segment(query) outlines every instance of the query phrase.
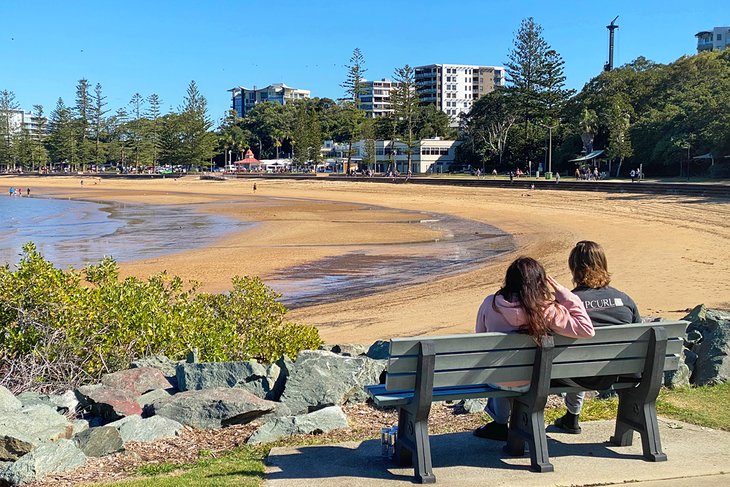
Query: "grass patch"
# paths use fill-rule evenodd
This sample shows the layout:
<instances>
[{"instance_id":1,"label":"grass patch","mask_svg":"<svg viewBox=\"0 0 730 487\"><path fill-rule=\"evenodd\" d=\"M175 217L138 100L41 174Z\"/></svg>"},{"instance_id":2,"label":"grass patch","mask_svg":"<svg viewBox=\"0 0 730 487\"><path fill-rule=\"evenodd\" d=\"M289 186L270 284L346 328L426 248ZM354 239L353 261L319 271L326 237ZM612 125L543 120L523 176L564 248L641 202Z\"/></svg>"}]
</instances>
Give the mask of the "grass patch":
<instances>
[{"instance_id":1,"label":"grass patch","mask_svg":"<svg viewBox=\"0 0 730 487\"><path fill-rule=\"evenodd\" d=\"M727 413L727 405L730 401L730 382L721 385L669 390L662 390L657 401L657 411L659 415L698 425L721 430L730 431L730 417Z\"/></svg>"},{"instance_id":2,"label":"grass patch","mask_svg":"<svg viewBox=\"0 0 730 487\"><path fill-rule=\"evenodd\" d=\"M261 448L242 447L225 453L219 457L205 457L192 464L159 464L142 466L136 470L138 474L146 478L96 485L108 487L177 487L185 485L190 485L212 487L257 487L262 484L264 473L264 459L269 452L269 448Z\"/></svg>"}]
</instances>

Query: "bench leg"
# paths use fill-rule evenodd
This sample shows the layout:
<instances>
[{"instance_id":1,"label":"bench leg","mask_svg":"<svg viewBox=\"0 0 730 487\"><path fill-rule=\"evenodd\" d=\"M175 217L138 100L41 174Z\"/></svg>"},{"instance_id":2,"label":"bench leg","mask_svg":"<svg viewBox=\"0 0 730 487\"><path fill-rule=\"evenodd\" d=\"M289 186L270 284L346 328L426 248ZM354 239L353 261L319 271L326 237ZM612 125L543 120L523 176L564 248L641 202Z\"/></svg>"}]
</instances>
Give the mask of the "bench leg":
<instances>
[{"instance_id":1,"label":"bench leg","mask_svg":"<svg viewBox=\"0 0 730 487\"><path fill-rule=\"evenodd\" d=\"M632 390L619 392L619 404L614 435L610 439L611 443L618 446L631 446L633 441L633 432L638 431L641 437L643 456L646 460L657 462L667 460L667 456L662 451L655 406L654 402L646 403L646 397L640 391Z\"/></svg>"},{"instance_id":2,"label":"bench leg","mask_svg":"<svg viewBox=\"0 0 730 487\"><path fill-rule=\"evenodd\" d=\"M651 328L647 357L641 381L637 387L619 391L619 403L614 436L609 440L612 444L620 446L632 445L633 429L641 434L643 457L647 460L656 462L667 460L666 454L662 452L656 412L655 402L663 380L663 369L667 343L666 332L663 328Z\"/></svg>"},{"instance_id":3,"label":"bench leg","mask_svg":"<svg viewBox=\"0 0 730 487\"><path fill-rule=\"evenodd\" d=\"M550 463L544 422L544 410L540 408L531 411L529 406L518 400L514 400L506 449L508 454L516 456L523 456L526 442L529 446L531 461L531 469L536 472L554 472L554 466Z\"/></svg>"},{"instance_id":4,"label":"bench leg","mask_svg":"<svg viewBox=\"0 0 730 487\"><path fill-rule=\"evenodd\" d=\"M413 465L415 478L418 483L428 484L436 481L432 467L429 436L428 431L428 419L417 421L414 415L402 407L399 412L399 419L398 434L395 447L395 462L399 465L404 466Z\"/></svg>"}]
</instances>

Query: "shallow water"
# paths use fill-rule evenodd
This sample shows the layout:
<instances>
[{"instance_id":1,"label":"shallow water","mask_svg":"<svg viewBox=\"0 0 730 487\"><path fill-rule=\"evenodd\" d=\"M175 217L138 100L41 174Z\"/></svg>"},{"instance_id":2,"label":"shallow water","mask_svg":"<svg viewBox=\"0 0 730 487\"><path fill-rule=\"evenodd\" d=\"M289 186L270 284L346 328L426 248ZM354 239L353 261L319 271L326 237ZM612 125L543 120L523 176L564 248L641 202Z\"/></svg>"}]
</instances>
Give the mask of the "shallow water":
<instances>
[{"instance_id":1,"label":"shallow water","mask_svg":"<svg viewBox=\"0 0 730 487\"><path fill-rule=\"evenodd\" d=\"M415 213L414 218L406 223L423 226L444 232L445 238L426 242L412 243L366 245L357 250L340 255L328 257L311 263L282 270L265 282L282 295L282 302L291 308L334 302L378 293L398 286L422 283L443 276L464 272L497 255L514 249L514 242L511 236L492 226L478 222L444 215L420 213Z\"/></svg>"},{"instance_id":2,"label":"shallow water","mask_svg":"<svg viewBox=\"0 0 730 487\"><path fill-rule=\"evenodd\" d=\"M78 268L88 263L96 263L105 256L112 256L119 262L124 262L154 257L208 245L225 233L242 229L251 224L213 215L199 213L189 206L123 204L119 203L97 203L82 201L8 196L0 199L0 264L6 263L15 264L19 261L22 246L31 240L45 258L60 267L72 266Z\"/></svg>"}]
</instances>

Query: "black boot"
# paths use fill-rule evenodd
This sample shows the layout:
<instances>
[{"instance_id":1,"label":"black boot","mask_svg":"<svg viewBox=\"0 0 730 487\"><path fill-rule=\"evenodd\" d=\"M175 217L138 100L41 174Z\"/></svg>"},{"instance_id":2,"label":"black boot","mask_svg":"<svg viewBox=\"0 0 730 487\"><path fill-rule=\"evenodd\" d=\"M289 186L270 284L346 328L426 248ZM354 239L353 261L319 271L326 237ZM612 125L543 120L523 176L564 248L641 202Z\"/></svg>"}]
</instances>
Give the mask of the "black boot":
<instances>
[{"instance_id":1,"label":"black boot","mask_svg":"<svg viewBox=\"0 0 730 487\"><path fill-rule=\"evenodd\" d=\"M508 424L497 423L496 421L492 421L474 430L474 435L478 437L501 441L506 441L508 434Z\"/></svg>"},{"instance_id":2,"label":"black boot","mask_svg":"<svg viewBox=\"0 0 730 487\"><path fill-rule=\"evenodd\" d=\"M565 415L555 420L554 425L558 428L562 430L567 433L574 434L580 434L582 430L579 424L579 415L566 412Z\"/></svg>"}]
</instances>

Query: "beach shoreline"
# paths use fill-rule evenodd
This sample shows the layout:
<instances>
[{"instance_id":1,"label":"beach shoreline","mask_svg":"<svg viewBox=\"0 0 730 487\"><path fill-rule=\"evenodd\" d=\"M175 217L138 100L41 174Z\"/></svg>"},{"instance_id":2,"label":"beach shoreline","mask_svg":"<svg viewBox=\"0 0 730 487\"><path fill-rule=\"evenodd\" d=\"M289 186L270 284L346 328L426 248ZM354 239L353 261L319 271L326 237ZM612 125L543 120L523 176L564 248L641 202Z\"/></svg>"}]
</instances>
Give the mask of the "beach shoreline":
<instances>
[{"instance_id":1,"label":"beach shoreline","mask_svg":"<svg viewBox=\"0 0 730 487\"><path fill-rule=\"evenodd\" d=\"M486 295L498 289L506 265L518 255L529 255L539 259L557 280L570 287L567 255L576 241L586 239L598 241L606 248L614 286L633 296L643 315L682 318L687 309L701 303L716 308L730 308L730 203L693 197L588 192L532 191L444 186L433 187L329 181L324 177L315 181L259 180L255 195L248 180L204 181L192 176L179 179L131 180L106 179L79 185L80 176L64 177L3 177L2 186L32 187L32 195L83 200L193 206L200 210L257 223L247 230L226 235L199 249L121 264L121 275L144 277L162 271L200 282L203 291L222 292L228 289L233 275L259 275L265 279L283 270L347 252L360 246L443 238L437 230L399 223L414 211L437 213L489 224L512 236L516 250L499 255L472 270L357 298L295 309L288 314L291 320L317 326L325 342L360 343L399 336L472 332L477 308Z\"/></svg>"}]
</instances>

